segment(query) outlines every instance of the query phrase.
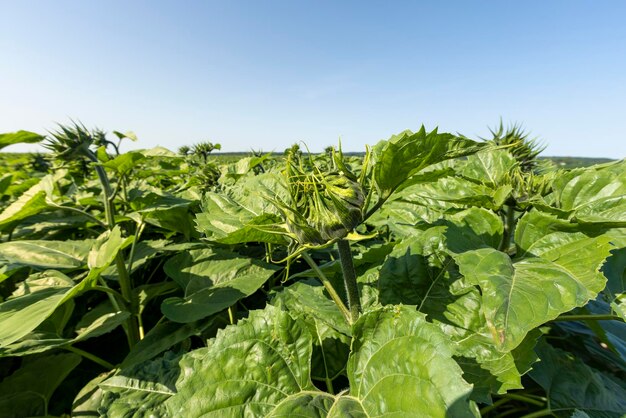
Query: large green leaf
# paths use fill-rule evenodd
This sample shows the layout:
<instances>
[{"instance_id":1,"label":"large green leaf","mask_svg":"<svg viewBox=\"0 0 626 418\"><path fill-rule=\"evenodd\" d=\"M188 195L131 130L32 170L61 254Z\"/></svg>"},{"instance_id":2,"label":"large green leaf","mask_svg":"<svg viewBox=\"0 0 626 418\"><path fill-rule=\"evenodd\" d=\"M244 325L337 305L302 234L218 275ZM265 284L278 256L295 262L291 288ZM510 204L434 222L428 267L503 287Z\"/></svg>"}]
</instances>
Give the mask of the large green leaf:
<instances>
[{"instance_id":1,"label":"large green leaf","mask_svg":"<svg viewBox=\"0 0 626 418\"><path fill-rule=\"evenodd\" d=\"M334 395L318 391L309 380L312 336L300 320L295 320L286 312L269 306L263 311L253 311L248 319L221 332L207 347L184 356L181 362L182 372L177 384L177 394L165 401L171 416L197 417L202 416L276 416L330 417L359 416L472 417L467 397L472 388L461 377L461 370L452 359L447 338L437 327L425 321L424 316L407 307L391 307L364 315L355 325L352 356L348 364L349 393Z\"/></svg>"},{"instance_id":2,"label":"large green leaf","mask_svg":"<svg viewBox=\"0 0 626 418\"><path fill-rule=\"evenodd\" d=\"M532 211L519 221L516 239L524 256L513 260L508 255L492 248L483 248L454 255L461 272L471 283L479 286L482 292L483 311L495 342L499 349L506 352L516 347L532 329L576 307L582 306L604 288L607 279L598 271L610 249L609 238L605 236L591 238L579 232L544 230L539 239L530 239L523 234L537 235L536 221L541 226L544 216Z\"/></svg>"},{"instance_id":3,"label":"large green leaf","mask_svg":"<svg viewBox=\"0 0 626 418\"><path fill-rule=\"evenodd\" d=\"M42 186L43 178L40 182L34 185L20 196L20 197L3 210L0 214L0 229L3 229L5 226L21 220L29 216L34 215L46 209L48 205L46 202L46 192Z\"/></svg>"},{"instance_id":4,"label":"large green leaf","mask_svg":"<svg viewBox=\"0 0 626 418\"><path fill-rule=\"evenodd\" d=\"M503 228L497 222L491 230L488 222L472 222L474 216L491 212L471 208L466 213L469 217L453 218L459 225L446 220L447 229L441 226L422 231L414 230L413 236L397 245L381 267L377 283L381 302L387 304L405 303L417 306L433 323L437 324L452 341L455 358L463 370L463 378L473 384L472 400L489 403L491 394L500 394L512 389L522 388L521 377L535 360L532 350L535 341L531 338L512 353L502 353L496 349L481 311L481 297L478 289L463 283L457 276L453 262L445 256L440 246L443 236L455 228L460 228L463 233L461 242L456 243L459 247L474 242L481 248L499 241L497 234ZM457 235L458 231L448 237L448 241Z\"/></svg>"},{"instance_id":5,"label":"large green leaf","mask_svg":"<svg viewBox=\"0 0 626 418\"><path fill-rule=\"evenodd\" d=\"M184 356L180 363L182 369L181 376L176 384L177 394L169 399L166 403L170 416L190 418L204 416L269 416L280 404L305 392L314 396L323 395L313 385L310 379L310 361L312 353L312 336L300 320L294 320L288 313L269 305L264 311L251 311L248 319L240 321L236 326L228 327L209 343L208 347L194 351Z\"/></svg>"},{"instance_id":6,"label":"large green leaf","mask_svg":"<svg viewBox=\"0 0 626 418\"><path fill-rule=\"evenodd\" d=\"M20 241L13 241L4 243L0 243L0 252L9 262L20 265L28 266L38 269L74 269L79 268L85 265L87 260L87 255L92 244L92 240L78 241L55 241L33 240L22 240Z\"/></svg>"},{"instance_id":7,"label":"large green leaf","mask_svg":"<svg viewBox=\"0 0 626 418\"><path fill-rule=\"evenodd\" d=\"M352 352L348 365L348 377L350 381L350 396L359 400L363 413L369 416L438 417L471 417L468 399L472 388L461 377L462 371L453 359L450 341L437 326L427 322L424 315L409 307L392 306L362 316L354 326Z\"/></svg>"},{"instance_id":8,"label":"large green leaf","mask_svg":"<svg viewBox=\"0 0 626 418\"><path fill-rule=\"evenodd\" d=\"M0 348L8 345L20 339L33 330L47 318L63 303L73 295L74 282L66 276L59 272L53 270L49 270L41 274L55 281L55 283L35 292L6 301L0 304Z\"/></svg>"},{"instance_id":9,"label":"large green leaf","mask_svg":"<svg viewBox=\"0 0 626 418\"><path fill-rule=\"evenodd\" d=\"M406 131L378 144L375 148L376 160L373 169L373 178L383 199L389 197L393 191L412 175L430 165L449 159L471 154L480 149L480 144L468 139L459 137L449 134L439 134L436 129L428 134L423 126L417 133Z\"/></svg>"},{"instance_id":10,"label":"large green leaf","mask_svg":"<svg viewBox=\"0 0 626 418\"><path fill-rule=\"evenodd\" d=\"M582 411L592 418L624 418L626 409L626 382L617 378L593 369L566 352L552 347L543 341L536 349L541 361L534 366L529 375L543 387L547 394L551 411L555 415L559 417L568 417L577 410Z\"/></svg>"},{"instance_id":11,"label":"large green leaf","mask_svg":"<svg viewBox=\"0 0 626 418\"><path fill-rule=\"evenodd\" d=\"M502 239L504 227L503 223L500 217L493 212L489 210L481 208L471 208L447 217L439 223L447 226L445 234L447 249L452 252L459 253L466 251L485 247L498 248Z\"/></svg>"},{"instance_id":12,"label":"large green leaf","mask_svg":"<svg viewBox=\"0 0 626 418\"><path fill-rule=\"evenodd\" d=\"M192 336L199 335L203 333L208 327L223 327L226 323L223 317L213 315L212 317L184 324L164 321L153 327L132 349L121 365L122 368L129 368L153 358L177 344Z\"/></svg>"},{"instance_id":13,"label":"large green leaf","mask_svg":"<svg viewBox=\"0 0 626 418\"><path fill-rule=\"evenodd\" d=\"M179 373L178 363L180 355L168 351L164 356L129 369L122 369L115 375L98 384L103 393L96 411L89 411L110 418L142 418L163 417L167 414L164 402L175 393L175 383Z\"/></svg>"},{"instance_id":14,"label":"large green leaf","mask_svg":"<svg viewBox=\"0 0 626 418\"><path fill-rule=\"evenodd\" d=\"M0 134L0 149L1 149L9 145L20 143L37 143L42 141L45 137L41 135L31 132L22 130L12 133L8 133Z\"/></svg>"},{"instance_id":15,"label":"large green leaf","mask_svg":"<svg viewBox=\"0 0 626 418\"><path fill-rule=\"evenodd\" d=\"M204 249L185 252L174 257L167 261L164 267L166 274L176 281L185 292L184 298L176 297L166 299L162 304L161 309L165 316L172 321L185 323L195 321L214 314L230 306L239 300L250 295L260 288L274 273L277 267L221 249Z\"/></svg>"},{"instance_id":16,"label":"large green leaf","mask_svg":"<svg viewBox=\"0 0 626 418\"><path fill-rule=\"evenodd\" d=\"M516 160L510 153L505 150L492 149L479 152L468 157L460 172L461 175L472 180L495 188L501 185L509 179L512 171L518 164Z\"/></svg>"},{"instance_id":17,"label":"large green leaf","mask_svg":"<svg viewBox=\"0 0 626 418\"><path fill-rule=\"evenodd\" d=\"M249 242L263 242L281 244L287 244L286 237L276 232L283 232L280 229L272 233L272 225L282 223L282 219L277 214L258 212L258 208L248 208L225 195L214 193L207 193L203 200L203 211L196 216L197 229L205 234L209 240L227 244L233 244Z\"/></svg>"},{"instance_id":18,"label":"large green leaf","mask_svg":"<svg viewBox=\"0 0 626 418\"><path fill-rule=\"evenodd\" d=\"M95 242L92 249L88 256L89 275L76 285L72 279L55 270L47 270L39 275L37 283L39 287L35 288L31 285L26 289L30 292L0 304L0 349L17 341L32 331L54 312L62 304L89 289L94 285L95 281L101 272L112 263L120 249L129 244L132 238L122 239L120 228L116 226L113 230L104 232Z\"/></svg>"},{"instance_id":19,"label":"large green leaf","mask_svg":"<svg viewBox=\"0 0 626 418\"><path fill-rule=\"evenodd\" d=\"M120 175L124 175L131 171L138 163L146 157L140 152L128 152L118 156L113 159L101 164L105 167L113 170Z\"/></svg>"},{"instance_id":20,"label":"large green leaf","mask_svg":"<svg viewBox=\"0 0 626 418\"><path fill-rule=\"evenodd\" d=\"M555 202L558 208L566 212L571 220L581 223L600 224L613 227L626 227L626 161L622 161L599 169L575 170L562 176L555 181L553 186Z\"/></svg>"},{"instance_id":21,"label":"large green leaf","mask_svg":"<svg viewBox=\"0 0 626 418\"><path fill-rule=\"evenodd\" d=\"M303 319L313 338L313 350L311 368L311 377L317 380L334 379L345 369L350 349L350 338L351 330L345 319L334 302L324 295L324 287L320 285L315 285L308 283L300 282L286 288L273 299L273 304L282 307L292 315Z\"/></svg>"},{"instance_id":22,"label":"large green leaf","mask_svg":"<svg viewBox=\"0 0 626 418\"><path fill-rule=\"evenodd\" d=\"M133 219L150 224L171 231L183 233L188 240L193 236L194 230L193 221L190 209L195 203L194 201L177 197L162 191L155 191L151 189L132 189L129 194L131 200L130 205L136 211L127 215Z\"/></svg>"},{"instance_id":23,"label":"large green leaf","mask_svg":"<svg viewBox=\"0 0 626 418\"><path fill-rule=\"evenodd\" d=\"M57 388L74 368L81 362L81 357L71 353L65 353L32 358L24 361L22 367L6 378L0 384L0 416L7 418L16 418L40 416L44 416L48 410L48 406L50 399Z\"/></svg>"},{"instance_id":24,"label":"large green leaf","mask_svg":"<svg viewBox=\"0 0 626 418\"><path fill-rule=\"evenodd\" d=\"M72 338L63 338L67 333L64 328L73 311L73 302L69 301L56 310L51 316L44 321L33 331L23 337L19 340L0 349L0 356L24 356L43 352L57 348L73 345L75 343L106 334L123 324L131 314L125 311L115 311L109 301L100 304L85 314L75 327L76 336ZM58 316L61 320L53 326L49 326Z\"/></svg>"}]
</instances>

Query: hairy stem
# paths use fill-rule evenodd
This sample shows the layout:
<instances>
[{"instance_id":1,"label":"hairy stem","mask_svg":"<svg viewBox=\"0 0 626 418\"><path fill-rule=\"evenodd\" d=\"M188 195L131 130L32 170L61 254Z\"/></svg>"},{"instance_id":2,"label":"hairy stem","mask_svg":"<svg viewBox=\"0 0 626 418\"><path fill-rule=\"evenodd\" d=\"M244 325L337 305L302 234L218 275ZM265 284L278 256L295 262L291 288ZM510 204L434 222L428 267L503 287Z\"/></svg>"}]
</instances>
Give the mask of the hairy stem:
<instances>
[{"instance_id":1,"label":"hairy stem","mask_svg":"<svg viewBox=\"0 0 626 418\"><path fill-rule=\"evenodd\" d=\"M132 291L132 283L122 254L119 251L115 258L115 262L117 270L121 293L124 299L129 301L131 315L127 321L125 329L129 345L132 348L140 339L139 327L137 319L137 302ZM107 174L102 166L96 164L95 169L103 189L103 201L105 212L106 221L109 229L113 229L115 226L114 209L112 201L112 192L110 183ZM91 151L87 149L86 155L94 163L98 162L97 156Z\"/></svg>"},{"instance_id":2,"label":"hairy stem","mask_svg":"<svg viewBox=\"0 0 626 418\"><path fill-rule=\"evenodd\" d=\"M349 241L341 239L337 242L340 258L345 286L348 299L348 305L350 312L352 324L356 322L360 314L361 309L360 298L352 256Z\"/></svg>"},{"instance_id":3,"label":"hairy stem","mask_svg":"<svg viewBox=\"0 0 626 418\"><path fill-rule=\"evenodd\" d=\"M300 254L313 270L321 281L324 286L332 299L336 304L343 315L346 319L348 323L352 323L350 313L329 280L315 262L306 251Z\"/></svg>"},{"instance_id":4,"label":"hairy stem","mask_svg":"<svg viewBox=\"0 0 626 418\"><path fill-rule=\"evenodd\" d=\"M511 238L515 225L515 204L511 204L507 206L505 221L504 229L502 239L498 249L500 251L505 252L509 249L511 242Z\"/></svg>"}]
</instances>

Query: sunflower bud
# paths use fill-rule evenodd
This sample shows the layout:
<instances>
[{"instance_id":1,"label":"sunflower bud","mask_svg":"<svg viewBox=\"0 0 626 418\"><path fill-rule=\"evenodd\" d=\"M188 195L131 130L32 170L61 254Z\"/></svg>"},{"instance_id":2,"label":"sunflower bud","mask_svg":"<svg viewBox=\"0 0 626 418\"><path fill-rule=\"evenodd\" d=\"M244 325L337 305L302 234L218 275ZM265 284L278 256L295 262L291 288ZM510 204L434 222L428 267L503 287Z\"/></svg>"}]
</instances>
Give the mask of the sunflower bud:
<instances>
[{"instance_id":1,"label":"sunflower bud","mask_svg":"<svg viewBox=\"0 0 626 418\"><path fill-rule=\"evenodd\" d=\"M287 162L286 174L291 200L289 204L280 204L279 207L285 216L287 227L299 243L313 245L322 245L334 240L342 239L362 221L362 211L365 201L365 196L362 185L358 182L355 176L343 165L341 171L323 171L312 163L310 169L305 169L299 157L290 156Z\"/></svg>"}]
</instances>

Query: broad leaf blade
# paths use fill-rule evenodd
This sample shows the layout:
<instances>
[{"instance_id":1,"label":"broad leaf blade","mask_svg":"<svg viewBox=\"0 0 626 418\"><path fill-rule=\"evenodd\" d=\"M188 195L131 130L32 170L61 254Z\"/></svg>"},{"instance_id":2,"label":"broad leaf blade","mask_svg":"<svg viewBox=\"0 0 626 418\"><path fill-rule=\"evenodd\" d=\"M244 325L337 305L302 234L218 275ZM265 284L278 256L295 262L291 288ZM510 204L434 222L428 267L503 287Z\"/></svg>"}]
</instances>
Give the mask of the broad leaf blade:
<instances>
[{"instance_id":1,"label":"broad leaf blade","mask_svg":"<svg viewBox=\"0 0 626 418\"><path fill-rule=\"evenodd\" d=\"M412 175L430 165L449 159L471 154L480 149L480 145L474 141L449 134L440 134L435 130L428 134L423 127L418 132L414 134L409 131L393 137L389 140L377 145L376 161L373 170L373 177L383 199L389 197L393 191Z\"/></svg>"},{"instance_id":2,"label":"broad leaf blade","mask_svg":"<svg viewBox=\"0 0 626 418\"><path fill-rule=\"evenodd\" d=\"M301 322L292 318L280 309L269 306L263 311L251 311L248 319L240 321L237 326L225 328L206 348L197 350L183 357L181 377L176 384L177 394L167 401L166 405L171 416L182 416L190 418L203 416L218 415L227 411L230 416L267 416L288 397L297 395L304 391L318 393L310 381L311 335Z\"/></svg>"},{"instance_id":3,"label":"broad leaf blade","mask_svg":"<svg viewBox=\"0 0 626 418\"><path fill-rule=\"evenodd\" d=\"M6 417L23 416L43 416L47 410L48 404L55 390L81 361L81 357L71 353L58 354L40 357L27 362L19 369L0 383L0 416Z\"/></svg>"},{"instance_id":4,"label":"broad leaf blade","mask_svg":"<svg viewBox=\"0 0 626 418\"><path fill-rule=\"evenodd\" d=\"M593 369L568 353L550 346L545 342L541 342L536 349L541 361L535 365L530 373L531 377L544 388L548 395L551 408L557 417L568 417L577 410L585 413L592 418L622 418L626 409L626 382Z\"/></svg>"},{"instance_id":5,"label":"broad leaf blade","mask_svg":"<svg viewBox=\"0 0 626 418\"><path fill-rule=\"evenodd\" d=\"M32 267L36 269L75 269L84 266L92 243L90 240L82 241L55 241L33 240L23 240L19 241L13 241L4 243L0 243L0 252L6 259L12 263Z\"/></svg>"},{"instance_id":6,"label":"broad leaf blade","mask_svg":"<svg viewBox=\"0 0 626 418\"><path fill-rule=\"evenodd\" d=\"M9 145L20 143L37 143L42 141L45 137L41 135L27 131L22 130L12 133L0 134L0 149L1 149Z\"/></svg>"},{"instance_id":7,"label":"broad leaf blade","mask_svg":"<svg viewBox=\"0 0 626 418\"><path fill-rule=\"evenodd\" d=\"M246 258L224 250L212 249L187 251L170 259L164 266L165 272L179 284L185 291L184 298L169 298L164 301L161 308L166 317L172 321L185 323L195 321L212 315L230 306L239 300L250 295L260 288L275 271L276 267L251 258Z\"/></svg>"},{"instance_id":8,"label":"broad leaf blade","mask_svg":"<svg viewBox=\"0 0 626 418\"><path fill-rule=\"evenodd\" d=\"M478 285L482 291L483 310L496 345L503 351L509 351L516 347L530 330L576 307L582 306L604 288L607 279L598 271L610 249L609 238L605 236L590 238L581 233L556 231L547 231L540 239L533 242L521 236L516 236L518 242L530 244L522 258L513 260L506 254L491 248L484 248L465 252L454 256L462 274L472 283ZM532 213L525 216L520 222L520 229L535 232L536 228L528 227L536 217Z\"/></svg>"},{"instance_id":9,"label":"broad leaf blade","mask_svg":"<svg viewBox=\"0 0 626 418\"><path fill-rule=\"evenodd\" d=\"M437 417L472 417L468 399L472 388L461 377L462 371L453 359L450 342L437 326L427 322L424 315L408 307L387 307L370 313L361 317L355 325L351 357L348 363L348 377L350 381L350 395L359 400L364 411L370 416Z\"/></svg>"}]
</instances>

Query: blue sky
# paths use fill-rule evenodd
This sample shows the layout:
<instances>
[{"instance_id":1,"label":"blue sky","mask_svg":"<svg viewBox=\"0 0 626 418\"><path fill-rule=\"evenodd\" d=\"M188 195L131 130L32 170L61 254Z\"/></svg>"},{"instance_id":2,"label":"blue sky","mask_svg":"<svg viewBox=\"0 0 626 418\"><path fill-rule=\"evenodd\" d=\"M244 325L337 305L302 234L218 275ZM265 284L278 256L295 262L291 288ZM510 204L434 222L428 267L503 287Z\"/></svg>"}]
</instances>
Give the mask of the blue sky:
<instances>
[{"instance_id":1,"label":"blue sky","mask_svg":"<svg viewBox=\"0 0 626 418\"><path fill-rule=\"evenodd\" d=\"M205 140L221 143L224 151L281 150L300 140L316 151L337 143L340 136L345 150L356 151L404 129L431 128L483 137L502 118L506 122L519 122L548 145L544 154L623 158L626 151L626 1L443 1L214 1L0 1L0 133L25 129L43 133L72 118L106 130L134 130L140 139L133 147L146 148L159 145L173 149Z\"/></svg>"}]
</instances>

